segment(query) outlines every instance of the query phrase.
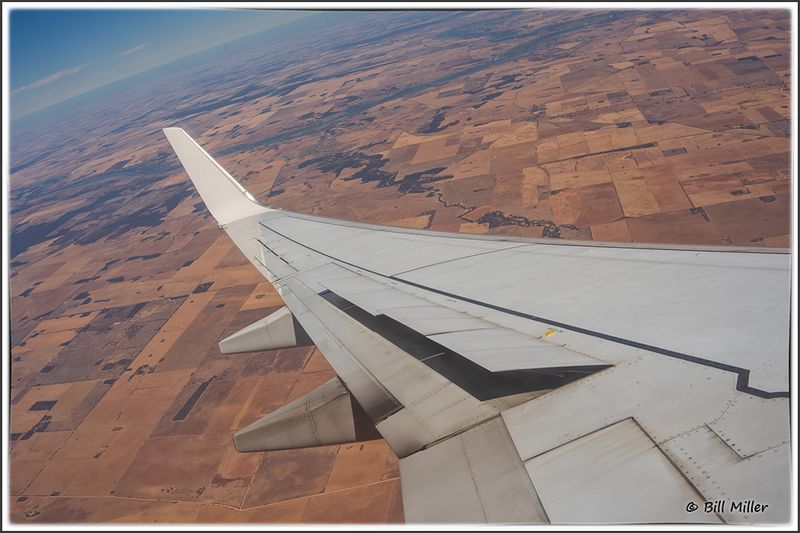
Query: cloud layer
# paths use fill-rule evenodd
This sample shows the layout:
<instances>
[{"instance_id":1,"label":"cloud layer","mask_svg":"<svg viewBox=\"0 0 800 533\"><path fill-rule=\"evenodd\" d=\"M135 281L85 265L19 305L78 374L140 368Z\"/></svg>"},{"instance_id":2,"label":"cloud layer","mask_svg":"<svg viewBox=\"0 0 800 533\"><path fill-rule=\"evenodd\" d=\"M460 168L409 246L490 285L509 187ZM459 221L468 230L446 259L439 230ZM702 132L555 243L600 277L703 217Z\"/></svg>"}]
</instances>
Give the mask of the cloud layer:
<instances>
[{"instance_id":1,"label":"cloud layer","mask_svg":"<svg viewBox=\"0 0 800 533\"><path fill-rule=\"evenodd\" d=\"M83 64L77 66L55 72L27 85L22 86L12 91L11 94L15 94L21 92L40 87L50 84L66 76L69 76L77 73L87 66L89 64Z\"/></svg>"}]
</instances>

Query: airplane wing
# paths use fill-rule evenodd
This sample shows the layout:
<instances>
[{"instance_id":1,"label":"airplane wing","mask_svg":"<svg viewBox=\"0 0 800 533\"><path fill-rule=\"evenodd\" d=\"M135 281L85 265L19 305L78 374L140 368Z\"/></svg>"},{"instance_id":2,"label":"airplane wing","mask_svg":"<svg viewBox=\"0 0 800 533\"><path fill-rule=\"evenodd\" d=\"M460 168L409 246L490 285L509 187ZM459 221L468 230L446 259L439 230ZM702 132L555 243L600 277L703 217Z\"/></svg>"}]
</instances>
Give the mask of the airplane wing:
<instances>
[{"instance_id":1,"label":"airplane wing","mask_svg":"<svg viewBox=\"0 0 800 533\"><path fill-rule=\"evenodd\" d=\"M789 329L792 256L782 250L646 246L451 234L364 224L288 212L259 204L181 128L166 128L165 134L214 217L255 267L275 286L287 306L221 342L220 349L230 353L315 343L339 377L238 432L233 441L241 452L350 442L376 429L399 457L404 510L408 523L781 523L790 519Z\"/></svg>"}]
</instances>

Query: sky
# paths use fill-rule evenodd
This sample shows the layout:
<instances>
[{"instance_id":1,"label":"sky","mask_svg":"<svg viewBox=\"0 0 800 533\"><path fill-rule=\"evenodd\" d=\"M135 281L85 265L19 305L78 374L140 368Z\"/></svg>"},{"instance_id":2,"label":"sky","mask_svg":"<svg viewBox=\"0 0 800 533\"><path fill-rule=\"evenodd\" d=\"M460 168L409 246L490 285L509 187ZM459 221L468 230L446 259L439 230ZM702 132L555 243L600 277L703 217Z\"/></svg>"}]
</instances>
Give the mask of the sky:
<instances>
[{"instance_id":1,"label":"sky","mask_svg":"<svg viewBox=\"0 0 800 533\"><path fill-rule=\"evenodd\" d=\"M233 9L189 10L72 9L68 10L40 9L13 9L10 13L9 58L10 62L11 116L14 120L130 76L242 37L291 22L310 15L306 12Z\"/></svg>"}]
</instances>

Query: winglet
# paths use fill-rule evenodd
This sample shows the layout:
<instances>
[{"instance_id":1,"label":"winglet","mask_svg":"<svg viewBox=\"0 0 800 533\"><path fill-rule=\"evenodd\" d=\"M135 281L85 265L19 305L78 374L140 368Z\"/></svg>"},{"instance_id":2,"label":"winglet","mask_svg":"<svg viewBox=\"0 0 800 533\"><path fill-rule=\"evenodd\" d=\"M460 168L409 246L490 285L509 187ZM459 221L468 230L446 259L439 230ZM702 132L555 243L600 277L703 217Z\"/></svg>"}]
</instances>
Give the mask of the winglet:
<instances>
[{"instance_id":1,"label":"winglet","mask_svg":"<svg viewBox=\"0 0 800 533\"><path fill-rule=\"evenodd\" d=\"M172 147L196 188L208 209L217 221L222 226L247 217L268 212L270 208L260 203L247 191L180 127L163 128L163 130Z\"/></svg>"}]
</instances>

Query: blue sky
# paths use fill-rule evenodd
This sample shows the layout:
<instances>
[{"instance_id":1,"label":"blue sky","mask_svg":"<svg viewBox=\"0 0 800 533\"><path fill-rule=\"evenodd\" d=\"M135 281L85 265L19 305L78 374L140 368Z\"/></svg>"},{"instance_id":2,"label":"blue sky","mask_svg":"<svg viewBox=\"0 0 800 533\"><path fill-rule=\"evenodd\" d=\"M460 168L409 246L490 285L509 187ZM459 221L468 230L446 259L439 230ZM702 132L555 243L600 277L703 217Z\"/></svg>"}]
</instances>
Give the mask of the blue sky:
<instances>
[{"instance_id":1,"label":"blue sky","mask_svg":"<svg viewBox=\"0 0 800 533\"><path fill-rule=\"evenodd\" d=\"M200 51L273 27L279 26L312 14L307 12L230 9L200 10L139 10L117 9L112 10L76 9L67 10L37 9L13 9L10 14L10 78L12 119L16 119L114 82Z\"/></svg>"}]
</instances>

